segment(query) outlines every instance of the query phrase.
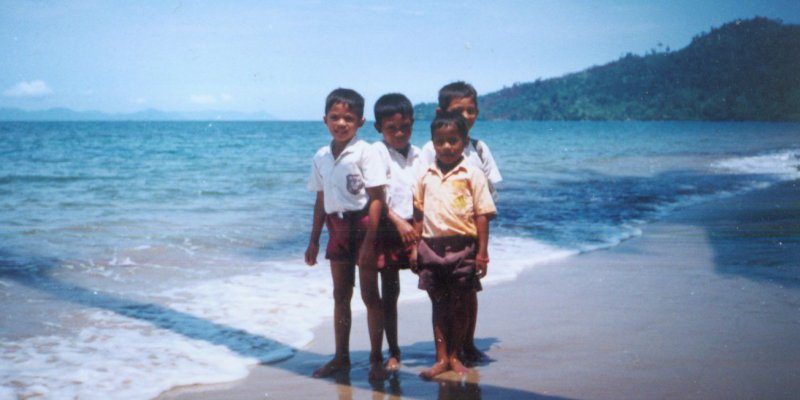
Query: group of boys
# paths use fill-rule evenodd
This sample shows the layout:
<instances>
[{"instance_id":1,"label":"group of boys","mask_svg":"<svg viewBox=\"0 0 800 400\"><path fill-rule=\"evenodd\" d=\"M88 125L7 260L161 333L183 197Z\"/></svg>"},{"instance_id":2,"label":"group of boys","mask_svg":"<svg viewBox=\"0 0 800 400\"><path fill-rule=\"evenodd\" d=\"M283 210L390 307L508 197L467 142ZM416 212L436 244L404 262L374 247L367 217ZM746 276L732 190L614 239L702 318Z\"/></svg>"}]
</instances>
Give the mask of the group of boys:
<instances>
[{"instance_id":1,"label":"group of boys","mask_svg":"<svg viewBox=\"0 0 800 400\"><path fill-rule=\"evenodd\" d=\"M309 189L316 193L311 234L304 260L309 265L316 264L322 227L326 225L329 235L325 256L330 262L333 283L335 350L334 358L314 372L314 377L325 377L350 368L349 343L351 323L350 301L352 297L357 264L361 296L366 307L370 345L370 380L381 380L401 366L397 329L397 302L400 290L399 270L409 268L419 276L418 288L427 291L431 301L436 363L419 375L428 379L450 370L462 375L469 371L465 364L480 361L485 355L473 344L477 314L477 292L482 289L480 279L487 274L489 222L496 214L493 186L502 179L486 143L469 138L469 132L478 116L477 93L470 84L455 81L439 91L439 106L431 126L431 140L421 150L410 143L414 119L412 103L403 95L396 93L384 95L375 103L375 127L384 140L369 144L357 137L357 132L364 124L364 98L352 89L335 89L326 99L324 122L333 138L330 144L319 149L313 159ZM388 342L388 358L384 364L382 349L384 331Z\"/></svg>"}]
</instances>

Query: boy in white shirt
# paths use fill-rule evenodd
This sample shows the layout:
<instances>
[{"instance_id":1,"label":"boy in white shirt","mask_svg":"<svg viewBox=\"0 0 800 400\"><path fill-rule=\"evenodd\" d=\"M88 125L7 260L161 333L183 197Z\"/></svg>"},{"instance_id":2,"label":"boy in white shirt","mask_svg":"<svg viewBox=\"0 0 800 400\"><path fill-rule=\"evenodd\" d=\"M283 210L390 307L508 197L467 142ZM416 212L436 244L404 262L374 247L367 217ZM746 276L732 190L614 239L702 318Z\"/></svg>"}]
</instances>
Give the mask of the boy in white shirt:
<instances>
[{"instance_id":1,"label":"boy in white shirt","mask_svg":"<svg viewBox=\"0 0 800 400\"><path fill-rule=\"evenodd\" d=\"M330 260L334 302L335 347L336 351L333 359L315 371L313 377L325 377L350 368L349 339L351 324L351 314L350 303L355 282L355 265L359 266L359 279L362 298L366 306L371 347L369 379L384 379L385 375L381 351L383 332L383 310L378 289L375 246L376 234L384 202L384 187L388 181L383 164L372 147L355 135L363 123L364 98L353 90L340 88L331 92L326 99L324 122L333 138L330 144L319 149L313 158L311 174L308 186L316 195L310 239L305 255L305 262L310 266L316 264L322 227L326 224L329 234L325 257Z\"/></svg>"},{"instance_id":2,"label":"boy in white shirt","mask_svg":"<svg viewBox=\"0 0 800 400\"><path fill-rule=\"evenodd\" d=\"M479 113L477 92L471 84L462 81L458 81L443 86L438 92L438 107L436 111L437 116L446 113L456 113L462 115L466 122L468 133L473 128ZM479 168L484 174L488 181L490 190L494 199L498 198L495 186L503 179L488 146L485 142L469 137L463 152L465 162ZM478 307L477 292L482 290L480 283L467 299L469 318L463 352L465 362L480 362L487 358L484 353L480 351L474 343L474 337L477 319L477 311ZM423 165L430 165L435 163L436 155L433 142L429 141L423 146L421 158Z\"/></svg>"},{"instance_id":3,"label":"boy in white shirt","mask_svg":"<svg viewBox=\"0 0 800 400\"><path fill-rule=\"evenodd\" d=\"M372 144L386 166L386 172L389 178L386 190L386 211L379 227L377 249L377 264L381 277L382 300L384 305L385 329L389 352L385 367L387 371L395 371L399 369L400 361L400 352L397 333L397 301L400 289L399 282L399 269L409 269L413 252L419 237L413 225L413 189L418 173L420 149L409 142L411 137L414 120L413 115L413 106L407 97L398 93L390 93L379 98L374 107L376 129L384 139Z\"/></svg>"}]
</instances>

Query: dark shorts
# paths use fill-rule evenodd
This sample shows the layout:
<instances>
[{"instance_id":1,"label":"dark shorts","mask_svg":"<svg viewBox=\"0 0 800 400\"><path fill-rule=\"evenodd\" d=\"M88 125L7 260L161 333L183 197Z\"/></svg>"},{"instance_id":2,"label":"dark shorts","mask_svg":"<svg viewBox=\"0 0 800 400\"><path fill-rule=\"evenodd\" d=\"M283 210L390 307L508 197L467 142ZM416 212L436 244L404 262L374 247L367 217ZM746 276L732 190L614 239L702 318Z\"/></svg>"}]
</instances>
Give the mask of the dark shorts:
<instances>
[{"instance_id":1,"label":"dark shorts","mask_svg":"<svg viewBox=\"0 0 800 400\"><path fill-rule=\"evenodd\" d=\"M414 244L408 245L404 244L400 235L394 224L387 218L382 218L379 227L377 234L377 268L381 269L386 268L400 268L402 269L409 268L410 258Z\"/></svg>"},{"instance_id":2,"label":"dark shorts","mask_svg":"<svg viewBox=\"0 0 800 400\"><path fill-rule=\"evenodd\" d=\"M329 234L329 238L326 250L325 258L332 261L339 261L356 263L358 256L358 252L366 234L369 218L368 214L364 211L356 211L354 212L347 212L340 214L335 213L326 215L326 225Z\"/></svg>"},{"instance_id":3,"label":"dark shorts","mask_svg":"<svg viewBox=\"0 0 800 400\"><path fill-rule=\"evenodd\" d=\"M423 290L443 289L447 288L479 291L482 287L475 270L475 258L477 250L477 243L475 238L459 236L455 237L435 238L423 238L418 248L419 280L418 287Z\"/></svg>"}]
</instances>

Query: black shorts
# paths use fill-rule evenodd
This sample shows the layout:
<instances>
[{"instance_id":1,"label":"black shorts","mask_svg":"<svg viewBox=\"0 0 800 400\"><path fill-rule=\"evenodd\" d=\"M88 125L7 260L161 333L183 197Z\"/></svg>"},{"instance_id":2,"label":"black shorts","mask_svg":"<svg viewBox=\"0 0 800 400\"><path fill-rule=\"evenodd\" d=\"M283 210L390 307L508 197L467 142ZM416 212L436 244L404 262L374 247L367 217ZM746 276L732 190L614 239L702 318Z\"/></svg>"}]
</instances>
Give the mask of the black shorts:
<instances>
[{"instance_id":1,"label":"black shorts","mask_svg":"<svg viewBox=\"0 0 800 400\"><path fill-rule=\"evenodd\" d=\"M418 249L418 270L419 280L418 287L423 290L446 289L481 290L481 284L475 269L475 260L477 249L477 243L476 238L461 236L438 238L423 238Z\"/></svg>"}]
</instances>

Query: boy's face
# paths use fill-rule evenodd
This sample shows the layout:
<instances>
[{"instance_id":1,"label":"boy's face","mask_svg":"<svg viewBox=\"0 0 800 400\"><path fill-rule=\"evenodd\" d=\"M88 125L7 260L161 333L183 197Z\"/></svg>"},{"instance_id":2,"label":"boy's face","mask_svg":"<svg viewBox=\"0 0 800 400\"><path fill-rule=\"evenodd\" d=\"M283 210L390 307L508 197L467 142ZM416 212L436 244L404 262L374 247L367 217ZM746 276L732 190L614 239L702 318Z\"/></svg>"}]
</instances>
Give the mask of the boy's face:
<instances>
[{"instance_id":1,"label":"boy's face","mask_svg":"<svg viewBox=\"0 0 800 400\"><path fill-rule=\"evenodd\" d=\"M448 165L452 165L456 163L461 159L465 146L465 140L460 134L456 125L446 125L433 131L432 140L437 160L443 164Z\"/></svg>"},{"instance_id":2,"label":"boy's face","mask_svg":"<svg viewBox=\"0 0 800 400\"><path fill-rule=\"evenodd\" d=\"M376 122L375 127L383 136L384 141L392 147L399 150L404 149L408 146L411 136L414 119L410 116L404 116L400 113L396 113L390 117L383 118L381 122Z\"/></svg>"},{"instance_id":3,"label":"boy's face","mask_svg":"<svg viewBox=\"0 0 800 400\"><path fill-rule=\"evenodd\" d=\"M473 97L459 97L452 100L445 111L450 112L458 112L466 119L468 130L472 128L478 116L479 111L477 106Z\"/></svg>"},{"instance_id":4,"label":"boy's face","mask_svg":"<svg viewBox=\"0 0 800 400\"><path fill-rule=\"evenodd\" d=\"M324 117L323 120L335 142L346 143L354 137L357 131L364 123L364 118L351 111L349 107L343 103L335 103L330 109Z\"/></svg>"}]
</instances>

